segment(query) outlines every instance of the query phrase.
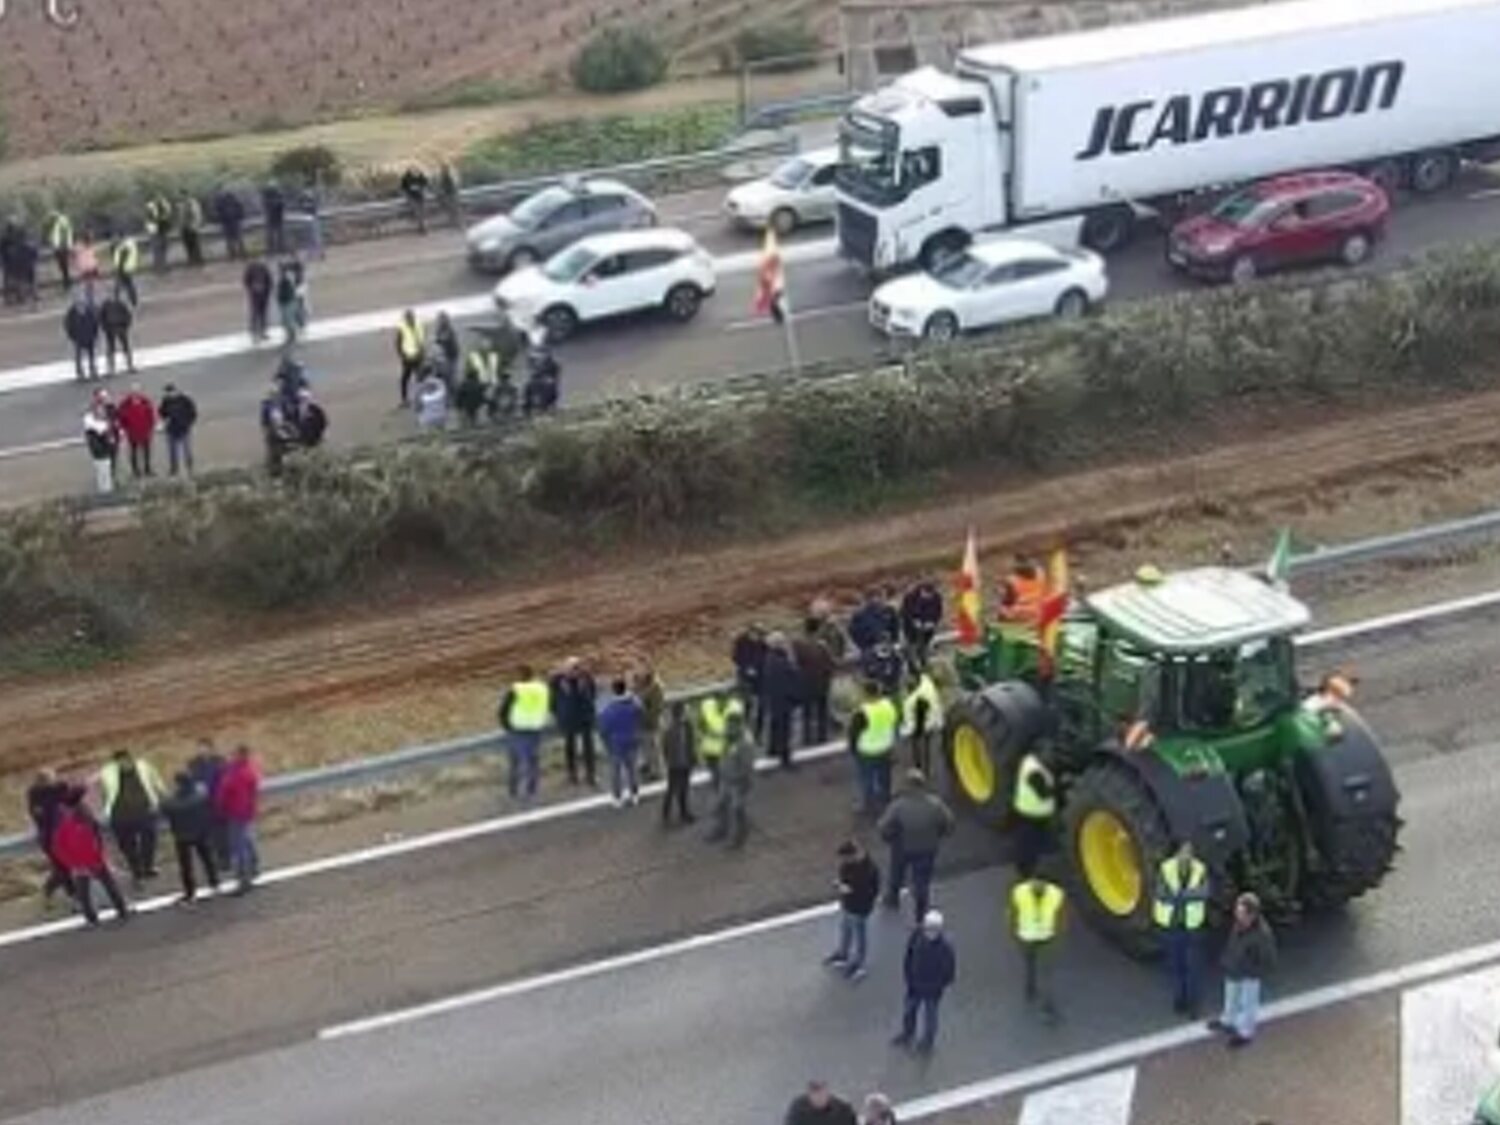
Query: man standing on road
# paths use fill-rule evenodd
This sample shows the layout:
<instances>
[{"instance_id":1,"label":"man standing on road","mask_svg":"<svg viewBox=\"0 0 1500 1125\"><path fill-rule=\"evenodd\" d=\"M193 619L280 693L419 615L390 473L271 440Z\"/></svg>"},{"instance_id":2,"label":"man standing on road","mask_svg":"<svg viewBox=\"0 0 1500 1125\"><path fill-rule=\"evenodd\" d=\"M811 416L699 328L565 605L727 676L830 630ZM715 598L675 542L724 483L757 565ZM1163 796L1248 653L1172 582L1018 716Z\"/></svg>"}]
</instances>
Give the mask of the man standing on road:
<instances>
[{"instance_id":1,"label":"man standing on road","mask_svg":"<svg viewBox=\"0 0 1500 1125\"><path fill-rule=\"evenodd\" d=\"M129 919L130 909L109 866L99 825L86 806L82 787L70 787L64 801L64 807L53 837L53 846L58 862L68 871L73 883L73 894L90 928L99 925L92 894L92 883L97 881L102 885L116 913L116 920L121 923Z\"/></svg>"},{"instance_id":2,"label":"man standing on road","mask_svg":"<svg viewBox=\"0 0 1500 1125\"><path fill-rule=\"evenodd\" d=\"M420 370L425 354L426 347L425 332L412 310L407 308L402 314L395 333L395 347L400 366L399 373L399 386L400 406L405 407L408 403L410 383Z\"/></svg>"},{"instance_id":3,"label":"man standing on road","mask_svg":"<svg viewBox=\"0 0 1500 1125\"><path fill-rule=\"evenodd\" d=\"M445 160L440 164L437 186L438 200L450 222L456 229L463 225L462 202L460 194L461 187L458 173L450 161Z\"/></svg>"},{"instance_id":4,"label":"man standing on road","mask_svg":"<svg viewBox=\"0 0 1500 1125\"><path fill-rule=\"evenodd\" d=\"M553 677L550 687L552 711L556 725L563 738L566 768L570 785L579 785L579 763L581 758L586 783L592 788L597 787L595 741L597 714L597 687L594 678L577 657L567 659L560 673Z\"/></svg>"},{"instance_id":5,"label":"man standing on road","mask_svg":"<svg viewBox=\"0 0 1500 1125\"><path fill-rule=\"evenodd\" d=\"M720 781L715 807L714 825L707 838L711 842L728 839L730 849L742 848L748 834L748 800L755 774L756 746L739 715L733 713L726 719L725 750L720 769Z\"/></svg>"},{"instance_id":6,"label":"man standing on road","mask_svg":"<svg viewBox=\"0 0 1500 1125\"><path fill-rule=\"evenodd\" d=\"M1251 893L1243 893L1236 899L1233 923L1222 957L1222 966L1225 974L1223 1006L1221 1016L1209 1022L1209 1029L1228 1033L1227 1047L1237 1048L1249 1045L1256 1032L1264 977L1274 968L1277 951L1273 934L1263 915L1258 897Z\"/></svg>"},{"instance_id":7,"label":"man standing on road","mask_svg":"<svg viewBox=\"0 0 1500 1125\"><path fill-rule=\"evenodd\" d=\"M429 181L427 174L419 165L411 164L405 171L400 180L400 189L411 217L419 233L425 235L427 232L425 212Z\"/></svg>"},{"instance_id":8,"label":"man standing on road","mask_svg":"<svg viewBox=\"0 0 1500 1125\"><path fill-rule=\"evenodd\" d=\"M79 382L98 380L97 355L97 342L99 331L99 317L97 307L81 292L76 294L65 315L64 322L65 333L73 347L76 377ZM85 359L87 363L87 372L85 372Z\"/></svg>"},{"instance_id":9,"label":"man standing on road","mask_svg":"<svg viewBox=\"0 0 1500 1125\"><path fill-rule=\"evenodd\" d=\"M839 861L836 884L840 898L839 942L835 952L825 959L825 964L840 971L851 981L861 980L866 974L868 920L880 892L880 871L866 850L853 838L840 845L837 852Z\"/></svg>"},{"instance_id":10,"label":"man standing on road","mask_svg":"<svg viewBox=\"0 0 1500 1125\"><path fill-rule=\"evenodd\" d=\"M934 583L924 579L916 583L906 591L901 603L900 616L902 635L908 657L914 668L926 665L932 642L943 619L944 607L942 595Z\"/></svg>"},{"instance_id":11,"label":"man standing on road","mask_svg":"<svg viewBox=\"0 0 1500 1125\"><path fill-rule=\"evenodd\" d=\"M204 218L202 205L198 199L189 192L180 197L177 207L180 235L189 266L200 267L204 264L201 236Z\"/></svg>"},{"instance_id":12,"label":"man standing on road","mask_svg":"<svg viewBox=\"0 0 1500 1125\"><path fill-rule=\"evenodd\" d=\"M927 774L931 773L932 743L942 730L944 721L942 699L930 670L925 663L913 664L917 671L917 684L907 695L903 703L902 734L909 748L909 760L913 768Z\"/></svg>"},{"instance_id":13,"label":"man standing on road","mask_svg":"<svg viewBox=\"0 0 1500 1125\"><path fill-rule=\"evenodd\" d=\"M59 275L62 291L66 294L72 286L71 269L75 241L73 224L69 216L60 209L54 208L47 218L45 230L47 243L55 262Z\"/></svg>"},{"instance_id":14,"label":"man standing on road","mask_svg":"<svg viewBox=\"0 0 1500 1125\"><path fill-rule=\"evenodd\" d=\"M268 320L269 306L274 284L270 269L263 260L255 259L246 264L243 276L243 285L247 295L249 311L249 333L253 343L258 343L266 339L268 332Z\"/></svg>"},{"instance_id":15,"label":"man standing on road","mask_svg":"<svg viewBox=\"0 0 1500 1125\"><path fill-rule=\"evenodd\" d=\"M261 193L261 202L265 225L264 254L268 257L285 252L285 224L286 202L284 193L276 181L272 180L265 185Z\"/></svg>"},{"instance_id":16,"label":"man standing on road","mask_svg":"<svg viewBox=\"0 0 1500 1125\"><path fill-rule=\"evenodd\" d=\"M38 847L48 862L49 872L42 889L44 909L50 912L54 894L61 888L72 898L73 892L72 880L67 870L57 859L53 843L54 835L63 812L69 786L60 780L53 769L42 769L27 792L28 813L34 827Z\"/></svg>"},{"instance_id":17,"label":"man standing on road","mask_svg":"<svg viewBox=\"0 0 1500 1125\"><path fill-rule=\"evenodd\" d=\"M121 854L125 859L135 887L139 889L146 879L156 877L157 817L161 799L165 794L165 787L156 769L148 760L134 758L128 751L119 750L101 771L99 777L103 814L109 822Z\"/></svg>"},{"instance_id":18,"label":"man standing on road","mask_svg":"<svg viewBox=\"0 0 1500 1125\"><path fill-rule=\"evenodd\" d=\"M1061 931L1064 894L1061 888L1030 872L1012 888L1010 899L1010 928L1024 959L1024 997L1028 1006L1037 1006L1047 1022L1055 1022L1058 1017L1052 986L1052 962L1057 938Z\"/></svg>"},{"instance_id":19,"label":"man standing on road","mask_svg":"<svg viewBox=\"0 0 1500 1125\"><path fill-rule=\"evenodd\" d=\"M508 792L512 799L522 798L528 801L536 796L540 769L540 746L551 710L550 691L547 682L536 676L529 665L521 665L515 680L502 697L498 710L499 724L505 732L510 761Z\"/></svg>"},{"instance_id":20,"label":"man standing on road","mask_svg":"<svg viewBox=\"0 0 1500 1125\"><path fill-rule=\"evenodd\" d=\"M807 1091L793 1100L784 1118L784 1125L859 1125L852 1108L848 1103L832 1094L827 1083L821 1080L814 1080L808 1083Z\"/></svg>"},{"instance_id":21,"label":"man standing on road","mask_svg":"<svg viewBox=\"0 0 1500 1125\"><path fill-rule=\"evenodd\" d=\"M611 684L611 697L599 715L599 730L610 762L611 790L616 808L639 804L639 784L638 765L644 712L640 701L629 692L627 682L622 678L616 678Z\"/></svg>"},{"instance_id":22,"label":"man standing on road","mask_svg":"<svg viewBox=\"0 0 1500 1125\"><path fill-rule=\"evenodd\" d=\"M768 753L780 763L782 770L795 769L792 755L791 742L794 711L803 694L803 684L793 658L792 650L784 634L775 631L767 639L762 688L767 715Z\"/></svg>"},{"instance_id":23,"label":"man standing on road","mask_svg":"<svg viewBox=\"0 0 1500 1125\"><path fill-rule=\"evenodd\" d=\"M440 433L446 430L448 415L448 389L441 377L429 364L417 387L413 409L421 432Z\"/></svg>"},{"instance_id":24,"label":"man standing on road","mask_svg":"<svg viewBox=\"0 0 1500 1125\"><path fill-rule=\"evenodd\" d=\"M955 828L955 818L946 804L928 789L925 776L920 770L909 770L904 791L885 811L878 823L878 833L889 845L890 872L884 903L890 909L898 909L900 893L909 873L915 921L919 922L927 913L930 901L930 888L937 855L941 843Z\"/></svg>"},{"instance_id":25,"label":"man standing on road","mask_svg":"<svg viewBox=\"0 0 1500 1125\"><path fill-rule=\"evenodd\" d=\"M247 257L243 236L243 226L245 215L244 204L233 190L225 186L216 193L213 202L214 213L223 235L227 257L231 260L239 260Z\"/></svg>"},{"instance_id":26,"label":"man standing on road","mask_svg":"<svg viewBox=\"0 0 1500 1125\"><path fill-rule=\"evenodd\" d=\"M810 615L805 622L803 634L793 645L793 656L799 681L803 742L805 746L817 746L828 742L831 732L830 697L837 666L836 658L826 645L820 634L822 623Z\"/></svg>"},{"instance_id":27,"label":"man standing on road","mask_svg":"<svg viewBox=\"0 0 1500 1125\"><path fill-rule=\"evenodd\" d=\"M732 692L723 698L711 695L702 701L699 711L700 736L700 753L709 774L712 789L716 794L720 785L721 765L727 746L727 732L729 720L733 717L743 726L745 719L744 705L737 692Z\"/></svg>"},{"instance_id":28,"label":"man standing on road","mask_svg":"<svg viewBox=\"0 0 1500 1125\"><path fill-rule=\"evenodd\" d=\"M732 645L732 658L739 695L748 711L747 720L758 739L764 727L765 711L762 687L767 651L765 632L760 625L751 623L736 636Z\"/></svg>"},{"instance_id":29,"label":"man standing on road","mask_svg":"<svg viewBox=\"0 0 1500 1125\"><path fill-rule=\"evenodd\" d=\"M877 684L865 683L865 701L851 718L848 730L848 746L855 763L863 811L877 816L890 800L891 784L891 758L898 732L899 714L894 703L882 693Z\"/></svg>"},{"instance_id":30,"label":"man standing on road","mask_svg":"<svg viewBox=\"0 0 1500 1125\"><path fill-rule=\"evenodd\" d=\"M130 392L121 400L118 410L118 418L129 448L130 463L133 478L137 480L153 475L152 460L152 448L157 419L154 406L138 383L132 385Z\"/></svg>"},{"instance_id":31,"label":"man standing on road","mask_svg":"<svg viewBox=\"0 0 1500 1125\"><path fill-rule=\"evenodd\" d=\"M167 383L158 407L158 413L162 421L168 451L170 476L177 477L180 469L190 476L193 472L192 432L197 420L197 409L194 400L171 383Z\"/></svg>"},{"instance_id":32,"label":"man standing on road","mask_svg":"<svg viewBox=\"0 0 1500 1125\"><path fill-rule=\"evenodd\" d=\"M209 885L216 893L219 886L219 875L211 847L213 812L208 793L186 772L176 774L174 792L162 802L162 812L171 830L183 893L180 903L190 906L196 899L197 888L192 857L196 854L203 867Z\"/></svg>"},{"instance_id":33,"label":"man standing on road","mask_svg":"<svg viewBox=\"0 0 1500 1125\"><path fill-rule=\"evenodd\" d=\"M116 430L103 401L95 400L90 406L84 417L84 437L88 453L94 469L96 492L101 495L108 495L114 491L114 466L117 448Z\"/></svg>"},{"instance_id":34,"label":"man standing on road","mask_svg":"<svg viewBox=\"0 0 1500 1125\"><path fill-rule=\"evenodd\" d=\"M1017 768L1011 806L1016 820L1016 868L1024 874L1035 870L1050 841L1052 826L1057 807L1055 779L1044 757L1036 751L1029 751L1023 755Z\"/></svg>"},{"instance_id":35,"label":"man standing on road","mask_svg":"<svg viewBox=\"0 0 1500 1125\"><path fill-rule=\"evenodd\" d=\"M1183 840L1173 856L1163 861L1157 875L1153 912L1154 925L1162 932L1173 986L1173 1011L1190 1018L1196 1018L1199 1004L1201 941L1207 918L1207 906L1210 890L1206 864L1196 858L1191 842Z\"/></svg>"},{"instance_id":36,"label":"man standing on road","mask_svg":"<svg viewBox=\"0 0 1500 1125\"><path fill-rule=\"evenodd\" d=\"M943 932L944 920L940 912L931 909L923 918L921 926L913 931L907 945L903 968L905 992L901 1029L891 1044L903 1048L911 1046L918 1030L918 1016L922 1017L922 1033L916 1040L916 1049L923 1054L933 1049L939 1024L939 1008L942 997L956 978L956 954Z\"/></svg>"},{"instance_id":37,"label":"man standing on road","mask_svg":"<svg viewBox=\"0 0 1500 1125\"><path fill-rule=\"evenodd\" d=\"M644 778L651 779L656 776L660 751L659 739L666 706L666 700L663 686L653 667L647 663L635 674L633 688L642 709L641 739L640 748L641 773Z\"/></svg>"},{"instance_id":38,"label":"man standing on road","mask_svg":"<svg viewBox=\"0 0 1500 1125\"><path fill-rule=\"evenodd\" d=\"M851 617L848 635L862 655L872 650L883 640L894 644L900 637L900 623L898 614L879 589L872 587L865 592L864 600Z\"/></svg>"},{"instance_id":39,"label":"man standing on road","mask_svg":"<svg viewBox=\"0 0 1500 1125\"><path fill-rule=\"evenodd\" d=\"M139 268L140 254L139 243L133 234L125 231L114 242L111 253L111 263L116 288L125 296L134 310L139 307L139 295L135 279Z\"/></svg>"},{"instance_id":40,"label":"man standing on road","mask_svg":"<svg viewBox=\"0 0 1500 1125\"><path fill-rule=\"evenodd\" d=\"M661 737L661 751L666 774L666 790L662 807L662 821L664 826L670 824L671 812L675 803L682 824L689 825L696 821L689 806L691 776L697 762L696 731L688 716L686 704L679 700L671 703L668 724Z\"/></svg>"},{"instance_id":41,"label":"man standing on road","mask_svg":"<svg viewBox=\"0 0 1500 1125\"><path fill-rule=\"evenodd\" d=\"M256 821L258 817L261 774L247 746L239 745L220 779L215 801L216 810L225 822L228 836L231 865L238 884L234 894L241 895L250 892L260 872L260 861L256 839Z\"/></svg>"},{"instance_id":42,"label":"man standing on road","mask_svg":"<svg viewBox=\"0 0 1500 1125\"><path fill-rule=\"evenodd\" d=\"M135 373L130 333L133 322L133 312L117 286L112 288L109 294L102 303L99 310L99 320L105 339L108 376L113 376L117 373L116 352L122 352L128 373Z\"/></svg>"},{"instance_id":43,"label":"man standing on road","mask_svg":"<svg viewBox=\"0 0 1500 1125\"><path fill-rule=\"evenodd\" d=\"M169 245L172 227L173 211L170 201L162 193L158 193L147 200L145 207L146 227L151 243L153 272L162 273L167 270Z\"/></svg>"}]
</instances>

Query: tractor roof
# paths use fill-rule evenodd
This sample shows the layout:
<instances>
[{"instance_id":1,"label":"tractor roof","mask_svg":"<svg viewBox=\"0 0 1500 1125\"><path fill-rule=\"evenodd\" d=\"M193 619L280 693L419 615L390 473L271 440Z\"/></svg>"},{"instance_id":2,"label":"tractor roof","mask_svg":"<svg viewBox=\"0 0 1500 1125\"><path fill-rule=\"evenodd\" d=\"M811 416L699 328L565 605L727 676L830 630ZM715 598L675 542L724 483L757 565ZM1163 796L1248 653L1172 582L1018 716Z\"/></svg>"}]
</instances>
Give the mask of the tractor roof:
<instances>
[{"instance_id":1,"label":"tractor roof","mask_svg":"<svg viewBox=\"0 0 1500 1125\"><path fill-rule=\"evenodd\" d=\"M1085 600L1094 613L1117 632L1146 649L1174 656L1236 648L1251 641L1294 633L1308 624L1311 614L1301 602L1258 577L1237 569L1210 567L1160 575L1143 570L1142 578L1092 594Z\"/></svg>"}]
</instances>

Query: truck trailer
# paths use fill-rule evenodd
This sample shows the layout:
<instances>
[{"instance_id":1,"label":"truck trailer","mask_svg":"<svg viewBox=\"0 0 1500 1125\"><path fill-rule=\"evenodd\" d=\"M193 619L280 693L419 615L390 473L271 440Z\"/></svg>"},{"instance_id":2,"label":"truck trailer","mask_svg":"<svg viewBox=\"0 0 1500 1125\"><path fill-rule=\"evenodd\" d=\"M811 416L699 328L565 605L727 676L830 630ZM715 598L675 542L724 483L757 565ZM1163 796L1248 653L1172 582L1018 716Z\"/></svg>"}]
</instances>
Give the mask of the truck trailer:
<instances>
[{"instance_id":1,"label":"truck trailer","mask_svg":"<svg viewBox=\"0 0 1500 1125\"><path fill-rule=\"evenodd\" d=\"M1276 174L1315 168L1356 169L1388 187L1434 193L1452 184L1463 161L1500 157L1500 0L1298 0L1197 16L975 47L959 54L953 75L928 66L859 99L840 122L838 237L843 256L880 273L915 262L928 266L978 235L1041 224L1062 225L1095 250L1112 251L1129 241L1141 218L1179 207L1195 195Z\"/></svg>"}]
</instances>

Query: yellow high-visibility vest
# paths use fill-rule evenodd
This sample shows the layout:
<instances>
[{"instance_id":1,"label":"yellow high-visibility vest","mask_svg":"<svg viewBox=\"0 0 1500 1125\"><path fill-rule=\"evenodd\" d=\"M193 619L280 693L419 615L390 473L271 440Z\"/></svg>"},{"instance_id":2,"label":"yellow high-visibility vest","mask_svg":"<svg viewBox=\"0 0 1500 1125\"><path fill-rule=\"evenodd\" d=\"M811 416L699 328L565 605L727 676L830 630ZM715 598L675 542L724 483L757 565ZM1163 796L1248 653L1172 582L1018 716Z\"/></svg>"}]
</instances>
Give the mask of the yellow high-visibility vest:
<instances>
[{"instance_id":1,"label":"yellow high-visibility vest","mask_svg":"<svg viewBox=\"0 0 1500 1125\"><path fill-rule=\"evenodd\" d=\"M71 221L68 216L59 212L51 217L48 227L48 244L54 250L71 250L74 243L74 229Z\"/></svg>"},{"instance_id":2,"label":"yellow high-visibility vest","mask_svg":"<svg viewBox=\"0 0 1500 1125\"><path fill-rule=\"evenodd\" d=\"M1153 918L1156 925L1165 929L1172 928L1178 902L1182 900L1182 927L1190 932L1201 929L1206 922L1208 887L1207 867L1197 859L1191 860L1186 885L1182 883L1179 864L1175 856L1164 861L1159 870L1157 890L1153 906Z\"/></svg>"},{"instance_id":3,"label":"yellow high-visibility vest","mask_svg":"<svg viewBox=\"0 0 1500 1125\"><path fill-rule=\"evenodd\" d=\"M744 718L744 706L738 698L732 697L722 703L717 698L709 697L703 701L700 707L700 717L701 735L699 747L701 756L706 759L717 759L723 756L727 743L727 728L731 717Z\"/></svg>"},{"instance_id":4,"label":"yellow high-visibility vest","mask_svg":"<svg viewBox=\"0 0 1500 1125\"><path fill-rule=\"evenodd\" d=\"M925 730L929 732L942 729L944 719L941 696L930 673L923 672L916 687L907 696L903 704L902 734L909 736L916 732L916 710L919 702L926 701L928 706Z\"/></svg>"},{"instance_id":5,"label":"yellow high-visibility vest","mask_svg":"<svg viewBox=\"0 0 1500 1125\"><path fill-rule=\"evenodd\" d=\"M416 359L421 355L425 344L425 334L420 324L412 324L402 320L398 326L401 356L408 359Z\"/></svg>"},{"instance_id":6,"label":"yellow high-visibility vest","mask_svg":"<svg viewBox=\"0 0 1500 1125\"><path fill-rule=\"evenodd\" d=\"M473 373L482 384L493 384L498 382L500 362L498 353L492 350L482 349L468 352L467 363L469 371Z\"/></svg>"},{"instance_id":7,"label":"yellow high-visibility vest","mask_svg":"<svg viewBox=\"0 0 1500 1125\"><path fill-rule=\"evenodd\" d=\"M1063 892L1059 886L1043 881L1040 895L1034 892L1031 882L1018 883L1011 891L1011 901L1015 926L1015 936L1020 942L1029 944L1049 941L1056 935L1058 920L1064 899Z\"/></svg>"},{"instance_id":8,"label":"yellow high-visibility vest","mask_svg":"<svg viewBox=\"0 0 1500 1125\"><path fill-rule=\"evenodd\" d=\"M99 779L102 797L102 813L107 818L111 815L119 793L121 768L119 764L112 760L100 770ZM166 793L166 789L158 772L151 763L143 759L136 759L135 764L137 774L152 808L156 808Z\"/></svg>"},{"instance_id":9,"label":"yellow high-visibility vest","mask_svg":"<svg viewBox=\"0 0 1500 1125\"><path fill-rule=\"evenodd\" d=\"M889 755L896 741L900 717L895 703L886 697L865 702L860 709L865 718L865 726L858 739L856 746L858 754L867 757L881 757Z\"/></svg>"},{"instance_id":10,"label":"yellow high-visibility vest","mask_svg":"<svg viewBox=\"0 0 1500 1125\"><path fill-rule=\"evenodd\" d=\"M512 686L513 700L510 713L510 729L521 732L538 732L546 728L550 713L550 690L548 684L541 680L519 681Z\"/></svg>"},{"instance_id":11,"label":"yellow high-visibility vest","mask_svg":"<svg viewBox=\"0 0 1500 1125\"><path fill-rule=\"evenodd\" d=\"M1022 759L1018 768L1013 797L1013 808L1018 815L1029 819L1044 820L1052 818L1056 811L1056 796L1042 798L1030 783L1033 778L1041 778L1050 785L1053 781L1052 774L1036 755L1028 753Z\"/></svg>"}]
</instances>

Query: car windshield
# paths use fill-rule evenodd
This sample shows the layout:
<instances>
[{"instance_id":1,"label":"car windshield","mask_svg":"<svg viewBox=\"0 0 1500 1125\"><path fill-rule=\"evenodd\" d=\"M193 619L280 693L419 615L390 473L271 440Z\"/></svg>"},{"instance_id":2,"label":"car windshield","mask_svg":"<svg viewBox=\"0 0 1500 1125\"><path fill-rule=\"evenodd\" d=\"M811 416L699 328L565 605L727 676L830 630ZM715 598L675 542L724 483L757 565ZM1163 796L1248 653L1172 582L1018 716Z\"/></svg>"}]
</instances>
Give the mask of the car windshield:
<instances>
[{"instance_id":1,"label":"car windshield","mask_svg":"<svg viewBox=\"0 0 1500 1125\"><path fill-rule=\"evenodd\" d=\"M976 284L985 274L989 268L986 263L969 253L961 253L942 262L931 271L931 276L940 283L951 289L967 289Z\"/></svg>"},{"instance_id":2,"label":"car windshield","mask_svg":"<svg viewBox=\"0 0 1500 1125\"><path fill-rule=\"evenodd\" d=\"M786 190L794 189L802 183L810 171L810 164L804 159L799 158L785 162L776 169L770 177L770 183L775 187Z\"/></svg>"},{"instance_id":3,"label":"car windshield","mask_svg":"<svg viewBox=\"0 0 1500 1125\"><path fill-rule=\"evenodd\" d=\"M571 201L574 195L566 189L561 187L550 187L527 198L510 213L511 220L518 226L524 229L533 229L548 217L557 208Z\"/></svg>"},{"instance_id":4,"label":"car windshield","mask_svg":"<svg viewBox=\"0 0 1500 1125\"><path fill-rule=\"evenodd\" d=\"M574 281L595 262L597 256L589 249L579 246L574 246L558 253L548 260L543 268L544 275L550 280L560 283L569 283Z\"/></svg>"},{"instance_id":5,"label":"car windshield","mask_svg":"<svg viewBox=\"0 0 1500 1125\"><path fill-rule=\"evenodd\" d=\"M1215 206L1211 213L1216 220L1230 225L1241 226L1251 226L1258 225L1274 206L1271 202L1251 192L1243 192L1228 197Z\"/></svg>"}]
</instances>

